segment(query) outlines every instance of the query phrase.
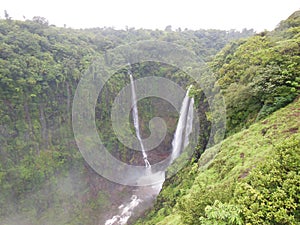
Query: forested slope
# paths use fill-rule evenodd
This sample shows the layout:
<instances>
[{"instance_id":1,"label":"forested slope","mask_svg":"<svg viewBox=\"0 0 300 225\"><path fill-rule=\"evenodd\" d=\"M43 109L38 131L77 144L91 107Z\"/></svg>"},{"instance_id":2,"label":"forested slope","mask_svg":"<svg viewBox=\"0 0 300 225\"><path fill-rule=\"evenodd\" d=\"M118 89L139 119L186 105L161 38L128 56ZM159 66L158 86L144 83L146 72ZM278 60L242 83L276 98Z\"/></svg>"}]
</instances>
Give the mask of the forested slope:
<instances>
[{"instance_id":1,"label":"forested slope","mask_svg":"<svg viewBox=\"0 0 300 225\"><path fill-rule=\"evenodd\" d=\"M273 112L289 103L299 94L300 74L300 69L299 60L300 50L299 46L300 40L300 20L299 11L297 11L286 20L281 22L275 30L271 32L263 32L250 38L233 42L222 49L211 63L211 67L218 80L218 84L222 87L227 106L227 114L228 120L227 125L227 129L230 134L250 124L257 119L263 118Z\"/></svg>"},{"instance_id":2,"label":"forested slope","mask_svg":"<svg viewBox=\"0 0 300 225\"><path fill-rule=\"evenodd\" d=\"M234 31L200 30L196 31L146 30L140 29L116 30L112 28L99 28L84 30L77 30L52 26L45 18L36 17L32 20L20 21L8 19L0 21L0 191L0 224L83 224L98 224L102 217L112 205L112 201L117 206L122 199L122 191L124 187L113 184L100 177L85 163L76 146L71 125L71 110L74 93L77 85L82 75L97 56L103 55L108 51L124 44L129 44L145 40L159 40L183 45L207 61L231 40L252 35L253 31L245 30L241 32ZM108 125L100 117L105 113L109 112L107 107L102 107L112 103L113 90L128 82L121 73L107 84L107 90L98 100L99 108L103 110L99 115L99 124L104 132ZM128 161L132 160L118 144L115 150L120 158ZM136 76L147 76L147 67L136 65ZM156 69L161 75L165 76L162 68L156 67L149 67Z\"/></svg>"},{"instance_id":3,"label":"forested slope","mask_svg":"<svg viewBox=\"0 0 300 225\"><path fill-rule=\"evenodd\" d=\"M300 81L300 14L298 10L286 20L281 22L273 32L263 32L252 37L232 42L223 48L209 64L211 69L217 78L226 102L227 125L226 130L227 138L219 144L206 150L197 162L194 158L189 165L170 179L166 181L153 209L146 214L145 218L139 220L135 224L194 224L300 224L299 199L300 195L299 182L299 156L300 147L299 118L300 107L299 103ZM195 97L202 91L195 91ZM281 108L290 103L287 107Z\"/></svg>"},{"instance_id":4,"label":"forested slope","mask_svg":"<svg viewBox=\"0 0 300 225\"><path fill-rule=\"evenodd\" d=\"M299 192L300 140L299 129L300 101L298 98L295 102L269 116L265 119L252 125L248 129L231 136L217 146L206 150L198 162L190 165L189 169L178 175L179 183L168 183L163 189L159 197L154 211L150 212L146 217L136 224L225 224L298 224L300 220L299 209Z\"/></svg>"},{"instance_id":5,"label":"forested slope","mask_svg":"<svg viewBox=\"0 0 300 225\"><path fill-rule=\"evenodd\" d=\"M164 41L182 45L199 56L208 63L220 86L226 103L227 125L226 131L227 139L220 143L221 147L216 153L216 148L208 149L197 162L205 146L205 139L195 150L194 156L188 166L166 182L153 210L139 224L242 224L246 223L259 224L298 224L299 218L299 108L300 42L300 12L296 12L271 32L264 32L248 38L254 32L246 30L242 32L232 31L204 30L193 31L151 30L136 29L118 30L111 28L99 28L84 30L77 30L52 26L42 17L36 17L30 21L0 20L0 224L99 224L110 208L116 207L121 203L125 187L109 182L95 173L84 161L76 146L71 125L71 110L75 89L82 75L89 67L94 59L119 46L149 40ZM107 143L118 158L126 162L139 161L117 142L111 134L111 125L101 116L109 114L114 95L130 81L125 78L126 71L118 71L99 98L96 113L103 137L108 137ZM138 64L133 66L133 71L138 78L154 73L167 77L172 75L174 79L184 80L185 75L166 65ZM140 120L142 125L155 114L155 107L161 107L161 103L145 101L140 104L140 112L146 116ZM205 102L202 91L193 89L194 102ZM173 127L169 131L170 136L174 131L174 123L178 116L172 114ZM294 101L295 102L280 111L279 109ZM201 104L196 104L201 113ZM147 128L142 133L147 134Z\"/></svg>"}]
</instances>

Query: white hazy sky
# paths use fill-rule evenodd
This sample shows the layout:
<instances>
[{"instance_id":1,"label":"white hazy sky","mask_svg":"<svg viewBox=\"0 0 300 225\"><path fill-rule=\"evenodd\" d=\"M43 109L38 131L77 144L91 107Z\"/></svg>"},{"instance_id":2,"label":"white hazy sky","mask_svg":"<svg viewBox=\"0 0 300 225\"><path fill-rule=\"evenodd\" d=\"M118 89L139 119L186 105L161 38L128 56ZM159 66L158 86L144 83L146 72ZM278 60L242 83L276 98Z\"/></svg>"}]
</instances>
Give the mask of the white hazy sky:
<instances>
[{"instance_id":1,"label":"white hazy sky","mask_svg":"<svg viewBox=\"0 0 300 225\"><path fill-rule=\"evenodd\" d=\"M71 1L67 0L1 0L0 7L0 17L4 19L4 10L6 10L13 19L23 19L23 15L28 19L32 19L33 16L42 16L47 18L51 24L62 26L65 24L69 27L76 28L105 27L114 27L118 29L124 29L126 26L138 28L164 29L167 25L172 25L173 28L206 29L210 28L217 29L235 29L240 30L244 28L252 28L257 31L272 30L280 21L285 19L296 10L300 9L300 0L186 0L182 1L172 0L109 0L75 0Z\"/></svg>"}]
</instances>

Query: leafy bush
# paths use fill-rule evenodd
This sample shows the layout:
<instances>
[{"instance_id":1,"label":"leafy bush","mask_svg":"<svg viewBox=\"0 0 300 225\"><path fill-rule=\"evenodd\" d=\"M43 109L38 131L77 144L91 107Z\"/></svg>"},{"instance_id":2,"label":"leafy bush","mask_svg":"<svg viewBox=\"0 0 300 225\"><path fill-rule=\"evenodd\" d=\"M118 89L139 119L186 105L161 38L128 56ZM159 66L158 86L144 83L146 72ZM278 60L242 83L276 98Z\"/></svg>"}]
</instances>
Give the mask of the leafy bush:
<instances>
[{"instance_id":1,"label":"leafy bush","mask_svg":"<svg viewBox=\"0 0 300 225\"><path fill-rule=\"evenodd\" d=\"M243 221L241 215L242 211L240 207L236 205L232 205L227 203L223 203L217 200L216 200L212 206L207 206L205 209L205 217L200 217L199 222L204 225L243 225Z\"/></svg>"},{"instance_id":2,"label":"leafy bush","mask_svg":"<svg viewBox=\"0 0 300 225\"><path fill-rule=\"evenodd\" d=\"M264 224L268 225L281 224L300 224L300 208L299 204L300 198L300 174L299 170L300 166L300 137L286 140L285 142L275 148L274 156L255 168L243 182L239 183L235 193L235 199L237 204L241 206L244 220L246 224Z\"/></svg>"}]
</instances>

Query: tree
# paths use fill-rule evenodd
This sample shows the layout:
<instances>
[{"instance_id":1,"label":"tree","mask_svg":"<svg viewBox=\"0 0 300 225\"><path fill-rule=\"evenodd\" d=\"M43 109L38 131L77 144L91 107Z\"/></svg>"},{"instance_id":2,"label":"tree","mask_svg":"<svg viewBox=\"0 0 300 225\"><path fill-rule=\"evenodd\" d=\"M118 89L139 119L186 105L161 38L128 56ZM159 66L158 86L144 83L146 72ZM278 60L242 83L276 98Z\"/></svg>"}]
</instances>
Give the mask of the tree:
<instances>
[{"instance_id":1,"label":"tree","mask_svg":"<svg viewBox=\"0 0 300 225\"><path fill-rule=\"evenodd\" d=\"M11 18L8 13L7 10L4 10L4 15L6 20L11 20Z\"/></svg>"},{"instance_id":2,"label":"tree","mask_svg":"<svg viewBox=\"0 0 300 225\"><path fill-rule=\"evenodd\" d=\"M172 27L173 26L169 25L165 27L165 31L167 32L171 32L172 31Z\"/></svg>"},{"instance_id":3,"label":"tree","mask_svg":"<svg viewBox=\"0 0 300 225\"><path fill-rule=\"evenodd\" d=\"M32 20L33 21L42 25L46 26L50 25L49 24L48 20L44 17L36 16L34 16Z\"/></svg>"}]
</instances>

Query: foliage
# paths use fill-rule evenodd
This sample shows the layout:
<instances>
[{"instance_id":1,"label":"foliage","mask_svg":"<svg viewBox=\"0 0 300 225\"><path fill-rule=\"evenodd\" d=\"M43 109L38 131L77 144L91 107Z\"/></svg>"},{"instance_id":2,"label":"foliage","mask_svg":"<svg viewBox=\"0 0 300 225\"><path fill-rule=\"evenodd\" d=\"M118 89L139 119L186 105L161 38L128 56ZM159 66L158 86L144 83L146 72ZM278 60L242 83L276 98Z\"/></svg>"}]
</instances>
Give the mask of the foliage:
<instances>
[{"instance_id":1,"label":"foliage","mask_svg":"<svg viewBox=\"0 0 300 225\"><path fill-rule=\"evenodd\" d=\"M241 216L240 216L242 211L239 206L233 205L227 204L229 203L224 203L224 204L218 200L216 200L212 206L206 206L205 211L205 217L200 217L199 219L200 224L207 225L242 225L243 223Z\"/></svg>"},{"instance_id":2,"label":"foliage","mask_svg":"<svg viewBox=\"0 0 300 225\"><path fill-rule=\"evenodd\" d=\"M276 147L275 152L273 157L267 160L267 163L264 163L255 168L246 179L239 183L236 191L235 192L235 198L237 202L241 207L243 211L242 214L246 223L253 224L298 224L300 221L300 210L299 206L300 194L300 176L299 172L300 164L300 139L291 138Z\"/></svg>"},{"instance_id":3,"label":"foliage","mask_svg":"<svg viewBox=\"0 0 300 225\"><path fill-rule=\"evenodd\" d=\"M188 195L184 196L179 202L178 207L179 212L181 216L183 224L198 224L200 219L206 217L206 212L210 215L209 211L208 206L213 204L217 198L221 201L228 201L232 194L232 191L230 187L216 185L212 184L216 182L216 177L212 174L209 176L198 176L194 183L193 187Z\"/></svg>"},{"instance_id":4,"label":"foliage","mask_svg":"<svg viewBox=\"0 0 300 225\"><path fill-rule=\"evenodd\" d=\"M21 21L15 21L5 12L5 20L0 20L0 190L0 222L5 217L16 214L21 215L26 215L30 224L41 224L50 217L57 214L57 224L72 224L93 223L100 215L95 211L104 213L103 208L108 200L102 196L96 187L103 188L107 191L107 181L102 180L97 177L95 184L91 181L85 187L83 195L71 191L72 195L55 194L59 189L60 179L67 179L72 170L76 170L78 174L85 174L79 180L84 183L93 176L93 172L86 166L76 146L72 131L71 122L72 101L78 82L95 58L105 55L110 49L144 40L154 40L171 42L182 45L194 52L200 57L207 60L218 51L230 40L251 35L254 31L246 30L242 32L234 31L204 30L168 31L136 29L118 30L111 28L100 28L80 30L61 28L50 25L46 18L37 16L31 20ZM103 91L99 97L96 109L97 125L101 128L99 133L112 153L122 160L132 163L140 161L128 149L118 142L111 129L110 118L110 108L116 95L121 88L128 84L125 71L116 71L112 79L108 81ZM156 74L175 80L185 86L187 81L185 74L165 65L147 63L134 65L133 71L137 77ZM149 135L148 122L158 110L156 106L161 107L161 102L146 100L139 105L142 116L141 120L143 135ZM176 120L176 114L171 111L170 122L174 124ZM170 136L174 131L174 125L167 130ZM58 212L70 212L69 216ZM163 144L170 144L171 138ZM90 209L82 213L82 209Z\"/></svg>"},{"instance_id":5,"label":"foliage","mask_svg":"<svg viewBox=\"0 0 300 225\"><path fill-rule=\"evenodd\" d=\"M300 93L299 73L300 69L300 53L299 48L300 42L299 35L299 12L296 12L286 20L281 22L279 26L275 31L262 33L246 39L232 42L226 46L221 50L210 64L213 71L216 76L224 94L227 106L227 134L229 135L242 129L250 125L257 119L262 119L271 113L293 101Z\"/></svg>"},{"instance_id":6,"label":"foliage","mask_svg":"<svg viewBox=\"0 0 300 225\"><path fill-rule=\"evenodd\" d=\"M233 41L224 47L209 64L212 71L217 78L227 105L227 139L202 153L199 163L198 174L194 180L193 185L183 190L184 195L171 200L175 207L170 211L169 206L171 193L162 191L154 208L144 220L139 220L137 224L254 224L299 224L299 218L299 163L298 142L293 137L299 140L299 101L298 97L300 92L299 79L300 75L299 28L299 10L284 21L272 32L263 32L252 37ZM193 89L193 96L201 96L201 90ZM180 184L175 186L171 184L166 185L163 190L170 188L176 189ZM279 109L294 101L296 102L282 110Z\"/></svg>"},{"instance_id":7,"label":"foliage","mask_svg":"<svg viewBox=\"0 0 300 225\"><path fill-rule=\"evenodd\" d=\"M234 31L204 30L182 30L172 31L170 26L166 31L137 29L116 30L112 28L99 28L83 30L60 28L53 26L43 17L35 17L31 21L13 21L6 12L6 20L0 20L0 204L0 221L9 224L11 215L18 215L21 219L15 223L43 224L52 217L54 224L96 224L105 212L112 192L104 179L100 178L86 165L76 147L72 132L71 121L72 101L76 87L82 75L97 56L105 55L110 49L144 40L154 40L170 42L186 47L206 62L214 58L209 64L211 69L216 76L227 104L227 132L228 136L244 128L249 128L223 141L222 145L214 146L204 152L210 132L211 120L208 110L207 100L200 88L196 86L192 91L200 118L201 137L192 161L171 179L165 182L163 189L157 200L153 210L143 219L139 220L136 224L241 224L245 223L296 224L299 220L299 170L299 141L290 139L275 149L274 147L290 136L297 136L299 124L298 117L299 100L283 110L278 110L296 99L300 90L299 11L295 13L285 21L281 22L275 31L262 33L246 39L238 39L253 36L253 30ZM130 82L126 78L126 71L118 70L106 84L97 101L96 114L100 137L104 139L107 146L116 157L126 162L135 163L141 161L130 150L117 141L109 121L111 108L115 95ZM181 71L168 65L148 62L131 65L135 76L142 77L153 74L171 79L183 86L193 82ZM164 104L156 100L145 99L139 103L143 136L149 135L148 122ZM174 125L177 118L171 109L171 115L164 115L173 126L168 127L169 137L174 131ZM160 148L163 153L171 142L170 137ZM252 126L253 121L267 119ZM254 197L259 197L260 202L255 201ZM274 158L266 158L268 154Z\"/></svg>"},{"instance_id":8,"label":"foliage","mask_svg":"<svg viewBox=\"0 0 300 225\"><path fill-rule=\"evenodd\" d=\"M137 224L168 224L171 220L173 225L199 224L299 224L299 210L298 206L299 198L299 131L300 123L299 118L300 98L295 102L277 111L263 120L252 125L248 128L229 137L219 144L207 149L201 156L198 163L198 168L192 170L195 175L192 185L188 186L180 191L184 194L172 199L174 206L171 210L167 207L169 203L169 198L173 192L163 192L169 188L175 190L182 184L167 185L160 194L154 210L148 214L152 216L138 222ZM184 173L179 176L184 178ZM162 216L161 212L165 212Z\"/></svg>"}]
</instances>

